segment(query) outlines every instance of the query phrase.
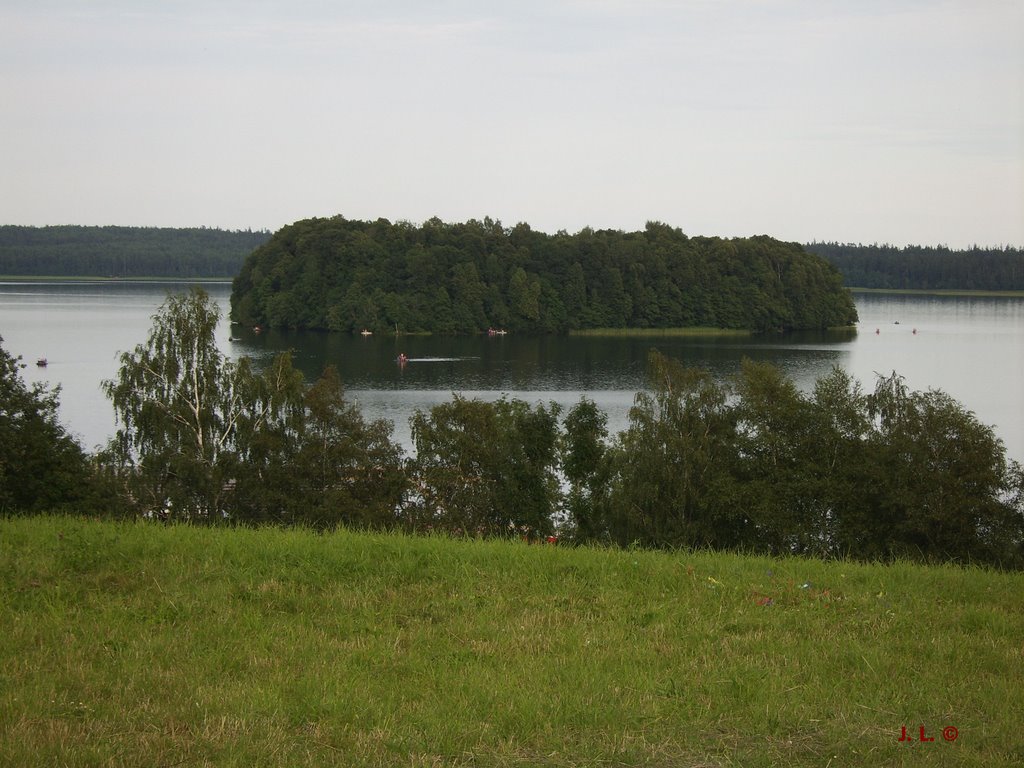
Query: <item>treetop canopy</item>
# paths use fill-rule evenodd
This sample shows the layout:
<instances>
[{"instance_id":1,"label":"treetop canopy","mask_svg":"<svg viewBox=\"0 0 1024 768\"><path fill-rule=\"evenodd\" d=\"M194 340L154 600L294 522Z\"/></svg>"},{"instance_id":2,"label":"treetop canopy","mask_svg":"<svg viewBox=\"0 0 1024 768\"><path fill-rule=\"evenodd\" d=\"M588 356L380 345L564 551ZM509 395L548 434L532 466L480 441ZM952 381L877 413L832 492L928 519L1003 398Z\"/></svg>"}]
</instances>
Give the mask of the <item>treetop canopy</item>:
<instances>
[{"instance_id":1,"label":"treetop canopy","mask_svg":"<svg viewBox=\"0 0 1024 768\"><path fill-rule=\"evenodd\" d=\"M691 237L665 224L651 222L640 232L584 229L576 234L537 232L523 222L510 229L490 219L451 224L433 218L418 226L406 222L356 221L339 217L303 220L282 228L249 256L233 284L232 319L254 325L358 332L362 330L471 334L495 328L524 333L563 333L574 329L704 327L769 331L847 326L857 320L855 307L838 271L822 258L806 252L801 245L762 236L732 239Z\"/></svg>"}]
</instances>

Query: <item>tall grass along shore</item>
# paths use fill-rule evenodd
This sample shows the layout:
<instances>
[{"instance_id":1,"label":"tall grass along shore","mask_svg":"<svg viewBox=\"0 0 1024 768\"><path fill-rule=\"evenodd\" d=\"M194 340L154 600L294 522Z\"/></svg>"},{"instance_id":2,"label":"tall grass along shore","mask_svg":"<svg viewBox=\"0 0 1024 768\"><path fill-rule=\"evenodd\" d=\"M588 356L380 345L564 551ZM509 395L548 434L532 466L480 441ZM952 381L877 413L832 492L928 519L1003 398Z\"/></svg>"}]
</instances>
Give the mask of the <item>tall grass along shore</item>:
<instances>
[{"instance_id":1,"label":"tall grass along shore","mask_svg":"<svg viewBox=\"0 0 1024 768\"><path fill-rule=\"evenodd\" d=\"M321 535L302 530L207 528L36 517L0 521L0 765L23 766L390 766L621 766L949 766L1024 765L1024 653L1024 575L971 568L859 564L685 552L661 553L339 532Z\"/></svg>"}]
</instances>

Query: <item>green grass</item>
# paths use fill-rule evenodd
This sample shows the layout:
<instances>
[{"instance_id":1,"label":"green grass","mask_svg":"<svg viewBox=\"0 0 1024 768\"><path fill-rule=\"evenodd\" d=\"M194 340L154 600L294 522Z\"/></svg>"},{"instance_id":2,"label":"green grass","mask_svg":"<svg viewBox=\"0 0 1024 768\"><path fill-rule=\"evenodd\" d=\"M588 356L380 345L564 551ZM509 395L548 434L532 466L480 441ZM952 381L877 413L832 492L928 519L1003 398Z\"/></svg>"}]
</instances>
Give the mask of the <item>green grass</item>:
<instances>
[{"instance_id":1,"label":"green grass","mask_svg":"<svg viewBox=\"0 0 1024 768\"><path fill-rule=\"evenodd\" d=\"M278 530L209 529L59 518L0 519L0 766L436 766L739 766L1020 765L1024 759L1024 653L1024 575L952 567L878 566L728 555L575 549L509 542ZM916 738L922 723L935 742L900 744L901 725ZM948 725L959 729L958 741L947 743L940 732Z\"/></svg>"},{"instance_id":2,"label":"green grass","mask_svg":"<svg viewBox=\"0 0 1024 768\"><path fill-rule=\"evenodd\" d=\"M726 329L706 327L678 327L674 328L612 328L578 329L568 331L570 336L589 336L654 337L724 336L751 336L752 332L748 330L736 329Z\"/></svg>"},{"instance_id":3,"label":"green grass","mask_svg":"<svg viewBox=\"0 0 1024 768\"><path fill-rule=\"evenodd\" d=\"M913 295L958 296L975 297L1024 297L1024 290L977 290L955 289L885 289L853 287L849 289L854 293L862 293L904 295L908 294Z\"/></svg>"}]
</instances>

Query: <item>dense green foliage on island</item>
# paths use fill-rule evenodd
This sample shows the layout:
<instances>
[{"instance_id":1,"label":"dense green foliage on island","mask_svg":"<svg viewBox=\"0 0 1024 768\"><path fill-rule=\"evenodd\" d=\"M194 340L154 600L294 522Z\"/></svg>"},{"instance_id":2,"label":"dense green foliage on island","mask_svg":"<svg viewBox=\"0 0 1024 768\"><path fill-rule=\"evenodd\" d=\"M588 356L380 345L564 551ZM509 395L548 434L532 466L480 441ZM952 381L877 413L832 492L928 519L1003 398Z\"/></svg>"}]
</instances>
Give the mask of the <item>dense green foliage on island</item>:
<instances>
[{"instance_id":1,"label":"dense green foliage on island","mask_svg":"<svg viewBox=\"0 0 1024 768\"><path fill-rule=\"evenodd\" d=\"M733 240L687 236L678 229L652 221L642 232L585 229L576 234L543 234L522 223L510 229L488 219L451 225L435 218L421 224L355 221L339 217L306 220L284 227L247 259L233 286L232 318L245 324L357 332L361 330L471 334L494 328L530 333L562 333L573 329L707 327L762 331L846 326L857 320L854 304L837 271L823 259L806 253L799 244L781 242L765 236Z\"/></svg>"},{"instance_id":2,"label":"dense green foliage on island","mask_svg":"<svg viewBox=\"0 0 1024 768\"><path fill-rule=\"evenodd\" d=\"M411 418L415 455L407 458L384 420L367 423L347 400L333 368L308 387L286 351L257 371L248 358L226 360L213 339L220 312L198 288L188 295L170 297L156 317L147 342L122 355L119 374L103 385L121 424L114 441L90 463L53 426L56 398L26 390L11 359L0 370L0 514L83 504L80 488L106 488L108 512L191 523L300 525L326 529L342 526L486 537L563 538L577 542L658 548L713 549L875 560L901 558L1024 567L1024 473L989 427L943 392L911 392L896 374L880 378L870 393L838 368L804 394L774 366L747 361L727 382L652 353L650 389L637 394L626 431L610 436L605 415L584 398L564 416L559 405L501 399L494 403L455 397ZM37 490L25 496L21 478L28 476Z\"/></svg>"},{"instance_id":3,"label":"dense green foliage on island","mask_svg":"<svg viewBox=\"0 0 1024 768\"><path fill-rule=\"evenodd\" d=\"M944 247L909 246L902 248L889 245L855 245L830 242L816 242L805 246L808 251L824 257L842 273L846 285L863 288L917 290L958 290L1015 291L1024 290L1024 250L1017 248L980 248L976 246L967 250L954 250Z\"/></svg>"},{"instance_id":4,"label":"dense green foliage on island","mask_svg":"<svg viewBox=\"0 0 1024 768\"><path fill-rule=\"evenodd\" d=\"M270 237L268 232L234 231L206 228L188 228L53 226L39 227L0 225L0 275L119 277L124 278L154 277L175 278L230 277L236 275L246 256Z\"/></svg>"}]
</instances>

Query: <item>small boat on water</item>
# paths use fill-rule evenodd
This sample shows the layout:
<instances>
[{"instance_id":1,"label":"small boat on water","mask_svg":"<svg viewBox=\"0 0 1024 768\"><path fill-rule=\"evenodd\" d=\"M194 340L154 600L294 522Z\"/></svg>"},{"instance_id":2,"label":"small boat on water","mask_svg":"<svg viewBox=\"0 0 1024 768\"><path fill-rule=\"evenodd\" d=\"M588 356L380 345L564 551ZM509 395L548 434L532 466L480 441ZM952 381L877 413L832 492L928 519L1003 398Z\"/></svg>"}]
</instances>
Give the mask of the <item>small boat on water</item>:
<instances>
[{"instance_id":1,"label":"small boat on water","mask_svg":"<svg viewBox=\"0 0 1024 768\"><path fill-rule=\"evenodd\" d=\"M362 336L366 337L372 335L373 332L369 330L364 328L360 333Z\"/></svg>"},{"instance_id":2,"label":"small boat on water","mask_svg":"<svg viewBox=\"0 0 1024 768\"><path fill-rule=\"evenodd\" d=\"M43 357L37 359L36 364L39 367L45 367L49 364L47 358Z\"/></svg>"}]
</instances>

